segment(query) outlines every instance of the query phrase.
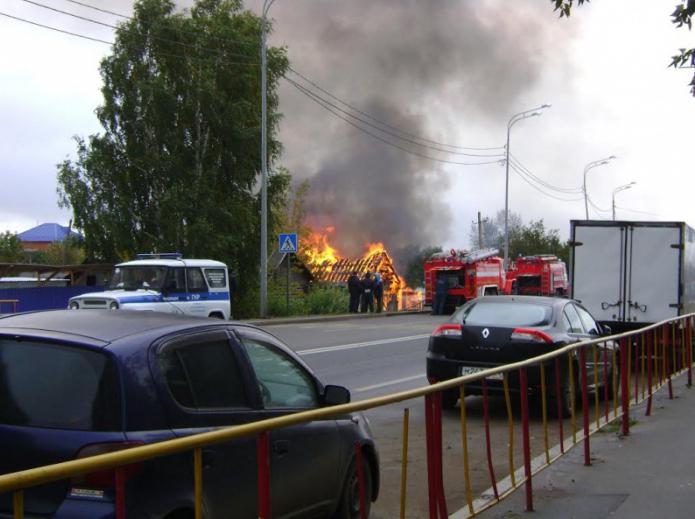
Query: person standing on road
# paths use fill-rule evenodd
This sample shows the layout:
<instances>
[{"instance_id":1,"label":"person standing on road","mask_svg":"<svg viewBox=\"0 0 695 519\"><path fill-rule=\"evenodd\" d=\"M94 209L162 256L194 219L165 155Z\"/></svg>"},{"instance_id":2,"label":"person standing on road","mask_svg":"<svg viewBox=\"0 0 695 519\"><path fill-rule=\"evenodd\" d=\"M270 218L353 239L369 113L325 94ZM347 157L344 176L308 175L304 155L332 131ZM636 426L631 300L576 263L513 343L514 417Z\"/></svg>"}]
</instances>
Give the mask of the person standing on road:
<instances>
[{"instance_id":1,"label":"person standing on road","mask_svg":"<svg viewBox=\"0 0 695 519\"><path fill-rule=\"evenodd\" d=\"M353 271L348 279L349 305L349 313L357 313L359 308L360 299L362 292L362 288L360 280L357 274L357 271Z\"/></svg>"},{"instance_id":2,"label":"person standing on road","mask_svg":"<svg viewBox=\"0 0 695 519\"><path fill-rule=\"evenodd\" d=\"M374 309L373 291L374 285L370 272L366 272L361 282L362 292L362 297L361 312L364 313L368 311L373 313Z\"/></svg>"},{"instance_id":3,"label":"person standing on road","mask_svg":"<svg viewBox=\"0 0 695 519\"><path fill-rule=\"evenodd\" d=\"M433 311L433 314L438 315L444 315L444 310L447 293L447 282L444 276L438 276L436 283L435 299Z\"/></svg>"},{"instance_id":4,"label":"person standing on road","mask_svg":"<svg viewBox=\"0 0 695 519\"><path fill-rule=\"evenodd\" d=\"M383 290L384 288L380 272L376 272L374 278L374 286L373 290L374 294L376 313L381 313L383 306Z\"/></svg>"}]
</instances>

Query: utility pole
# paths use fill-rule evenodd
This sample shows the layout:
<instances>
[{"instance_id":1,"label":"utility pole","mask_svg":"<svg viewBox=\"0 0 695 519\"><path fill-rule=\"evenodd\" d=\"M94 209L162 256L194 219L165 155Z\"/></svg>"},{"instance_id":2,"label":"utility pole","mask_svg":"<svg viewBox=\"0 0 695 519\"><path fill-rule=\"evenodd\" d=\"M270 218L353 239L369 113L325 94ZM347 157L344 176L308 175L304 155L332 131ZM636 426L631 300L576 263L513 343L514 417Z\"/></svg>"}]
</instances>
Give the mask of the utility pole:
<instances>
[{"instance_id":1,"label":"utility pole","mask_svg":"<svg viewBox=\"0 0 695 519\"><path fill-rule=\"evenodd\" d=\"M478 222L478 244L480 249L484 249L483 236L482 227L481 214L479 210L477 214Z\"/></svg>"}]
</instances>

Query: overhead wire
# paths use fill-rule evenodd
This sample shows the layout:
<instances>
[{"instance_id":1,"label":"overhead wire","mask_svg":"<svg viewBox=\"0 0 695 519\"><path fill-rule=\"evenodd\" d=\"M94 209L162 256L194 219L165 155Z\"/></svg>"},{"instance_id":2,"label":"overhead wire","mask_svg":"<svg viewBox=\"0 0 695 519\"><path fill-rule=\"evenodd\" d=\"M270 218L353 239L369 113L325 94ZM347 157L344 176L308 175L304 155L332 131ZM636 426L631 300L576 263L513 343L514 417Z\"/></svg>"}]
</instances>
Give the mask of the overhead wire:
<instances>
[{"instance_id":1,"label":"overhead wire","mask_svg":"<svg viewBox=\"0 0 695 519\"><path fill-rule=\"evenodd\" d=\"M325 89L309 78L290 66L288 70L318 90L341 104L383 126L401 134L421 141L428 144L436 146L475 151L484 151L503 150L505 146L487 147L471 147L447 144L428 139L420 136L400 129L375 117L338 97ZM453 153L447 150L444 150L448 152Z\"/></svg>"},{"instance_id":2,"label":"overhead wire","mask_svg":"<svg viewBox=\"0 0 695 519\"><path fill-rule=\"evenodd\" d=\"M402 140L422 147L426 147L440 152L468 156L495 156L499 154L475 154L458 151L447 150L441 148L451 148L455 150L486 151L503 150L505 146L487 147L471 147L447 144L428 139L400 129L375 117L338 97L322 87L310 78L290 66L288 70L324 94L357 113L392 131L388 132L368 122L362 121L376 129ZM41 4L35 0L21 0L25 2L89 22L116 29L118 27ZM130 20L132 17L75 0L63 0L68 2L104 13ZM232 39L222 39L213 37L212 39L225 42L233 41L245 45L257 45L253 43ZM152 36L153 39L186 45L186 44L159 37ZM357 117L344 111L335 105L334 107L352 118ZM391 132L396 132L407 137L395 135ZM236 54L240 58L249 56ZM235 54L224 51L230 56ZM423 141L417 142L408 138ZM217 49L202 49L215 51Z\"/></svg>"},{"instance_id":3,"label":"overhead wire","mask_svg":"<svg viewBox=\"0 0 695 519\"><path fill-rule=\"evenodd\" d=\"M323 102L318 96L309 90L295 82L290 80L290 84L296 88L314 102L334 115L352 126L356 129L388 145L410 154L440 163L469 166L494 164L500 162L500 159L477 162L468 162L452 161L434 157L408 149L362 127L346 118L339 112Z\"/></svg>"},{"instance_id":4,"label":"overhead wire","mask_svg":"<svg viewBox=\"0 0 695 519\"><path fill-rule=\"evenodd\" d=\"M189 44L181 41L150 34L149 36L154 40L181 46L182 47L195 50L215 53L219 57L231 56L245 58L249 58L248 54L241 54L227 51L227 50L218 48L202 47L193 44ZM34 0L21 0L22 2L55 12L81 20L115 30L118 30L118 26L96 20L40 3ZM257 62L248 62L257 65L261 64Z\"/></svg>"},{"instance_id":5,"label":"overhead wire","mask_svg":"<svg viewBox=\"0 0 695 519\"><path fill-rule=\"evenodd\" d=\"M503 154L499 153L489 154L482 154L462 152L454 152L430 145L419 143L412 139L402 137L395 133L384 129L377 126L364 119L352 114L326 99L289 78L285 77L285 80L297 88L300 88L302 92L311 92L313 96L320 100L327 105L350 118L358 121L376 130L392 137L414 145L440 152L455 155L461 155L475 157L494 157L499 159L503 158Z\"/></svg>"},{"instance_id":6,"label":"overhead wire","mask_svg":"<svg viewBox=\"0 0 695 519\"><path fill-rule=\"evenodd\" d=\"M386 144L413 155L440 163L469 166L493 164L499 162L503 154L475 154L438 149L431 146L421 144L380 128L342 109L289 78L284 78L302 93L331 113L357 129ZM341 113L394 138L441 152L452 154L457 154L484 158L489 157L495 160L475 162L452 161L417 152L399 145L372 132L340 115ZM114 42L88 36L73 31L69 31L5 13L0 11L0 15L46 29L108 45L114 45ZM117 30L116 26L50 7L33 0L21 0L27 3L86 21L111 28ZM190 60L192 57L173 54L162 53L161 54ZM209 49L182 44L186 47L204 51ZM235 62L242 65L257 65L259 64L246 62L242 63ZM79 5L88 6L80 2L72 2ZM235 63L230 61L225 59L229 63ZM170 42L173 40L163 39ZM117 15L128 18L124 15Z\"/></svg>"},{"instance_id":7,"label":"overhead wire","mask_svg":"<svg viewBox=\"0 0 695 519\"><path fill-rule=\"evenodd\" d=\"M604 213L611 213L612 209L611 208L607 209L600 208L597 204L595 204L593 200L587 194L587 199L589 203L596 211Z\"/></svg>"},{"instance_id":8,"label":"overhead wire","mask_svg":"<svg viewBox=\"0 0 695 519\"><path fill-rule=\"evenodd\" d=\"M516 166L514 163L510 162L510 166L513 171L523 180L532 187L547 197L552 198L559 201L568 202L574 202L583 200L583 198L565 198L554 195L549 193L545 191L526 176L525 172Z\"/></svg>"},{"instance_id":9,"label":"overhead wire","mask_svg":"<svg viewBox=\"0 0 695 519\"><path fill-rule=\"evenodd\" d=\"M583 192L581 186L570 188L556 186L544 180L533 173L532 171L522 164L520 160L510 153L509 155L511 163L514 163L521 169L530 177L534 179L538 184L542 185L548 189L562 193L569 194L578 194Z\"/></svg>"}]
</instances>

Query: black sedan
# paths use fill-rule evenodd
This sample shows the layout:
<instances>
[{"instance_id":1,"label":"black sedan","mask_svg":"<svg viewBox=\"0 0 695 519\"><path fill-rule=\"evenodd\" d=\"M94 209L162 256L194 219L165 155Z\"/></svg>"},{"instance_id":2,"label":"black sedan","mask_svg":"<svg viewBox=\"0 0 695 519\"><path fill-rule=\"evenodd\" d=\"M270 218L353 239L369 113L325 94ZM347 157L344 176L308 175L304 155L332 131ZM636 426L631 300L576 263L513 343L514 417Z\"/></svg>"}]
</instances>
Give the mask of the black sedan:
<instances>
[{"instance_id":1,"label":"black sedan","mask_svg":"<svg viewBox=\"0 0 695 519\"><path fill-rule=\"evenodd\" d=\"M0 474L166 440L349 401L348 389L322 384L298 356L270 333L246 324L152 312L93 310L78 312L66 310L12 315L0 319ZM362 444L366 505L377 498L379 486L378 455L366 419L357 412L270 431L270 480L273 517L350 518L360 517L355 442ZM253 518L257 516L257 459L255 438L245 438L206 446L202 451L203 473L203 510L205 518ZM189 519L194 517L194 488L191 452L184 452L132 465L126 473L125 502L127 518ZM105 519L115 517L115 483L112 471L104 471L25 490L24 509L27 516L60 519ZM11 517L12 494L0 494L0 517Z\"/></svg>"},{"instance_id":2,"label":"black sedan","mask_svg":"<svg viewBox=\"0 0 695 519\"><path fill-rule=\"evenodd\" d=\"M430 337L427 356L427 375L432 384L506 364L520 361L553 351L569 344L610 334L610 330L602 328L584 307L576 301L560 298L521 296L496 296L477 298L460 307L447 323L436 329ZM599 346L597 361L594 365L592 353L588 351L586 362L589 388L593 388L594 373L597 369L600 386L606 380L610 384L613 377L613 341L607 341ZM561 382L560 399L565 413L570 409L571 395L568 362L563 358L561 364ZM460 392L456 388L443 393L442 407L454 408ZM491 392L502 391L502 374L487 378L487 386ZM546 381L551 395L556 396L553 371L554 363L548 363L546 371ZM540 368L529 369L529 385L532 390L540 387ZM482 386L478 383L466 385L466 394L481 394ZM518 391L518 374L512 371L509 376L510 389ZM578 356L575 351L573 357L575 385L579 379ZM604 364L609 369L604 377ZM573 394L579 394L578 385Z\"/></svg>"}]
</instances>

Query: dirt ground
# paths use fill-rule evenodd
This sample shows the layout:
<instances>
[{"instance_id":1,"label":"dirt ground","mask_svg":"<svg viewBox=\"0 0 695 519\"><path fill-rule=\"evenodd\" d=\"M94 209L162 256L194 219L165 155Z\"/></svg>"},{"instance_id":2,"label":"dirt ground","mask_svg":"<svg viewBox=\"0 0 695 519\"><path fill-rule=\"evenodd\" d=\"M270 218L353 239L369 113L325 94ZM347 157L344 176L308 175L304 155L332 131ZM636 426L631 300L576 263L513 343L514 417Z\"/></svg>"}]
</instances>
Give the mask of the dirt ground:
<instances>
[{"instance_id":1,"label":"dirt ground","mask_svg":"<svg viewBox=\"0 0 695 519\"><path fill-rule=\"evenodd\" d=\"M427 476L426 447L423 398L367 412L381 456L381 489L378 501L373 505L370 517L374 519L391 519L399 516L401 498L400 491L403 439L403 411L406 407L410 409L406 502L406 518L423 518L429 515ZM443 440L443 475L448 514L453 513L466 505L460 418L460 410L458 406L454 410L444 411L442 416ZM473 396L466 398L470 479L474 499L492 486L486 458L482 397ZM508 449L509 443L508 419L504 397L490 397L490 431L494 472L497 482L510 474ZM530 400L530 438L532 458L545 454L542 415L538 404ZM522 434L519 405L516 401L513 405L514 426L513 441L514 470L523 466ZM557 418L548 417L548 443L551 448L559 442L559 427ZM572 441L572 421L565 418L563 425L565 442ZM582 436L582 423L581 406L577 406L576 418L577 438ZM589 412L590 421L595 419L595 412L592 406ZM599 407L603 421L604 403L600 402Z\"/></svg>"}]
</instances>

